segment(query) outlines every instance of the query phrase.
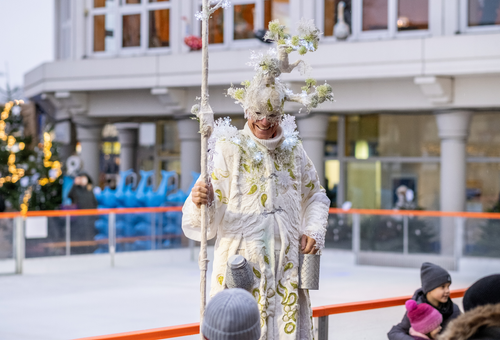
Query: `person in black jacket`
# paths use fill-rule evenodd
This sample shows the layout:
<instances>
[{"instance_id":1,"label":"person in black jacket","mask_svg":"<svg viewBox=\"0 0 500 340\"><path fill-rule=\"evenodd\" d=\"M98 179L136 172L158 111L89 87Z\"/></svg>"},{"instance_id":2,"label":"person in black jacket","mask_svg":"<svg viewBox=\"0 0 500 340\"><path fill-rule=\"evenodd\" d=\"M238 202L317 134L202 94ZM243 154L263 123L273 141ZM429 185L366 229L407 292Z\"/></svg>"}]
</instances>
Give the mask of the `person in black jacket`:
<instances>
[{"instance_id":1,"label":"person in black jacket","mask_svg":"<svg viewBox=\"0 0 500 340\"><path fill-rule=\"evenodd\" d=\"M74 254L82 254L94 252L97 247L95 245L87 246L78 243L78 241L93 241L96 234L95 223L96 219L95 215L89 215L87 216L77 216L73 218L70 235L71 241L77 242L72 246L71 253ZM75 179L73 186L68 194L68 196L77 207L77 209L95 209L99 206L93 192L92 180L88 174L84 172L80 172Z\"/></svg>"},{"instance_id":2,"label":"person in black jacket","mask_svg":"<svg viewBox=\"0 0 500 340\"><path fill-rule=\"evenodd\" d=\"M440 335L439 340L495 340L500 339L500 273L482 278L472 285L466 292L463 299L463 305L465 313L454 320L449 325L446 331Z\"/></svg>"},{"instance_id":3,"label":"person in black jacket","mask_svg":"<svg viewBox=\"0 0 500 340\"><path fill-rule=\"evenodd\" d=\"M446 270L439 266L431 263L425 262L421 268L421 277L422 287L416 290L412 298L418 303L427 303L439 311L443 317L441 325L443 331L449 322L459 316L461 312L459 308L449 297L450 294L451 276ZM406 312L401 322L397 325L393 326L388 335L388 340L414 340L409 334L409 330L411 326Z\"/></svg>"}]
</instances>

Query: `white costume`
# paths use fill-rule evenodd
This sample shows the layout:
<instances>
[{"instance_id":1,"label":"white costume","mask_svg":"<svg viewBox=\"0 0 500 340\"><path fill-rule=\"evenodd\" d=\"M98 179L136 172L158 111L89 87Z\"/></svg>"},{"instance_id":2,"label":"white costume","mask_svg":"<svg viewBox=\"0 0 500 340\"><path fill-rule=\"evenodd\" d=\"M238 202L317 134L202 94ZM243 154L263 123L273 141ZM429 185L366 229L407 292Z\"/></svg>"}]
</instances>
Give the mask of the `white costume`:
<instances>
[{"instance_id":1,"label":"white costume","mask_svg":"<svg viewBox=\"0 0 500 340\"><path fill-rule=\"evenodd\" d=\"M217 236L211 286L211 296L224 289L226 265L229 256L239 253L245 257L253 269L255 282L252 292L258 303L261 314L262 339L291 339L298 340L313 339L312 313L308 291L298 289L298 277L300 237L304 234L315 239L317 248L323 248L330 202L320 184L315 168L307 156L300 142L293 117L284 115L275 138L264 140L257 139L247 125L240 131L230 125L229 119L219 120L216 124L212 138L212 164L211 175L215 201L210 207L209 239ZM182 228L187 237L200 241L200 211L189 196L183 208Z\"/></svg>"}]
</instances>

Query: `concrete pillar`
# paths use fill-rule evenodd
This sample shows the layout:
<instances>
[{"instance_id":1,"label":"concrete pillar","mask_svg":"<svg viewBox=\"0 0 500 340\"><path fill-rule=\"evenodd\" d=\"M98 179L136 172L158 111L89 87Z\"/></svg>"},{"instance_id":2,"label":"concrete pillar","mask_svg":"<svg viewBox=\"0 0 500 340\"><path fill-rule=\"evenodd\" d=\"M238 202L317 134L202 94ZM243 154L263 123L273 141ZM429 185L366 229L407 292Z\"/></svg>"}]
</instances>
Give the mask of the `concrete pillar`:
<instances>
[{"instance_id":1,"label":"concrete pillar","mask_svg":"<svg viewBox=\"0 0 500 340\"><path fill-rule=\"evenodd\" d=\"M83 163L83 170L88 173L92 180L94 185L99 185L100 161L100 153L102 130L103 125L96 121L88 120L83 121L73 119L76 126L77 139L80 143L81 147L81 151L80 156Z\"/></svg>"},{"instance_id":2,"label":"concrete pillar","mask_svg":"<svg viewBox=\"0 0 500 340\"><path fill-rule=\"evenodd\" d=\"M120 171L125 171L131 169L135 169L136 161L136 153L138 136L138 132L139 124L135 123L118 123L114 124L118 131L118 138L120 145Z\"/></svg>"},{"instance_id":3,"label":"concrete pillar","mask_svg":"<svg viewBox=\"0 0 500 340\"><path fill-rule=\"evenodd\" d=\"M200 172L201 152L201 138L199 132L199 123L187 117L177 120L178 128L178 134L180 142L181 173L181 189L185 191L188 190L192 180L191 171Z\"/></svg>"},{"instance_id":4,"label":"concrete pillar","mask_svg":"<svg viewBox=\"0 0 500 340\"><path fill-rule=\"evenodd\" d=\"M305 151L315 166L321 185L325 186L324 161L324 147L329 120L329 115L314 114L303 118L297 119L297 124Z\"/></svg>"},{"instance_id":5,"label":"concrete pillar","mask_svg":"<svg viewBox=\"0 0 500 340\"><path fill-rule=\"evenodd\" d=\"M440 193L440 207L441 211L464 211L466 200L466 145L472 112L457 110L458 111L438 112L436 116L439 134L441 141ZM454 221L450 218L443 218L441 225L441 252L445 255L452 255L454 247Z\"/></svg>"}]
</instances>

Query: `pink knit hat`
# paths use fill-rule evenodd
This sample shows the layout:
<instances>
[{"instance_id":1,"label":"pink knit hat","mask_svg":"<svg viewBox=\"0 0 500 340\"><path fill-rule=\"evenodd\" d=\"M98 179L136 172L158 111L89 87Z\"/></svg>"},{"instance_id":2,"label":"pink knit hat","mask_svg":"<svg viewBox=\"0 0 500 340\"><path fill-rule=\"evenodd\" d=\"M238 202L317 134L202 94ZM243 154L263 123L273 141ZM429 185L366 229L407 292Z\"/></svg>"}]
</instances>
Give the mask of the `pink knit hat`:
<instances>
[{"instance_id":1,"label":"pink knit hat","mask_svg":"<svg viewBox=\"0 0 500 340\"><path fill-rule=\"evenodd\" d=\"M423 334L427 334L439 327L442 322L442 316L440 312L425 302L417 305L416 301L412 300L408 300L405 304L407 311L408 311L407 315L410 321L412 328L416 331Z\"/></svg>"}]
</instances>

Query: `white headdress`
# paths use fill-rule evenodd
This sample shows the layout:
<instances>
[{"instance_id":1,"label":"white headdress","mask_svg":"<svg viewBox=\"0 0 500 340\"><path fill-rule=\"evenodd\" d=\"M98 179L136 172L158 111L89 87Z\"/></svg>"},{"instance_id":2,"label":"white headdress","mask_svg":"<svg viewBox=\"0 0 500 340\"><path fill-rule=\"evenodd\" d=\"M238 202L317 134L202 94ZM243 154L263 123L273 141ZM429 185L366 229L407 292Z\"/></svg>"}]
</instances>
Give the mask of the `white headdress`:
<instances>
[{"instance_id":1,"label":"white headdress","mask_svg":"<svg viewBox=\"0 0 500 340\"><path fill-rule=\"evenodd\" d=\"M231 86L226 93L245 109L245 117L260 120L265 117L272 123L279 123L284 112L284 103L288 101L297 102L303 104L308 112L313 108L326 101L333 101L332 87L327 83L317 86L315 80L311 78L306 79L306 84L299 95L294 93L278 78L283 73L290 73L298 65L302 74L307 74L310 68L303 60L298 60L293 63L289 63L288 55L295 50L301 55L317 50L320 32L315 26L313 20L303 20L299 21L298 35L292 36L285 33L285 27L276 20L269 23L269 30L263 38L277 43L277 48L271 48L265 53L252 52L251 61L247 64L254 67L256 73L253 79L242 83L244 87L240 88Z\"/></svg>"}]
</instances>

